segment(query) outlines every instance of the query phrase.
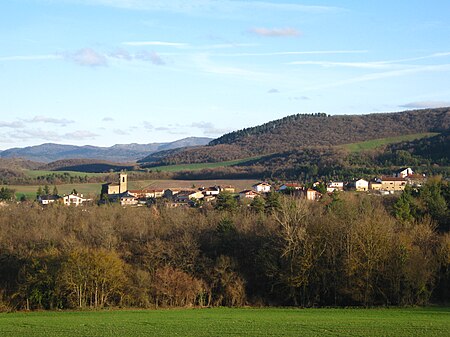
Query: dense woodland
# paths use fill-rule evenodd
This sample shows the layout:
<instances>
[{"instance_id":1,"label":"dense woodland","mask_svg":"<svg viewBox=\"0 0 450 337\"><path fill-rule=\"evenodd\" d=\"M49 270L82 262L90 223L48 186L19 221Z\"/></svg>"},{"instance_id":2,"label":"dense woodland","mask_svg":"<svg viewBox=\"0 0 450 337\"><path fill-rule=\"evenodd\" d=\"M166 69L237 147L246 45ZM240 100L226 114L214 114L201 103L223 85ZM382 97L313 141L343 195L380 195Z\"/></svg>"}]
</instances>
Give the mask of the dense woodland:
<instances>
[{"instance_id":1,"label":"dense woodland","mask_svg":"<svg viewBox=\"0 0 450 337\"><path fill-rule=\"evenodd\" d=\"M336 115L330 116L323 113L293 115L258 126L237 131L224 135L212 141L205 147L189 148L153 154L141 160L142 163L169 164L208 162L217 162L261 155L265 155L284 152L314 146L326 147L388 137L428 132L442 132L450 128L450 108L418 110L393 113L382 113L362 115Z\"/></svg>"},{"instance_id":2,"label":"dense woodland","mask_svg":"<svg viewBox=\"0 0 450 337\"><path fill-rule=\"evenodd\" d=\"M257 198L250 204L239 205L230 194L221 194L215 206L187 209L170 209L158 204L150 208L124 208L112 205L81 207L68 207L53 205L44 208L36 203L9 204L0 208L0 306L1 310L125 307L231 306L254 305L331 306L420 305L431 303L447 303L450 299L450 235L448 228L450 201L450 185L438 178L433 178L420 190L408 190L400 196L385 198L352 193L334 194L317 202L310 202L292 195L269 194L265 199Z\"/></svg>"}]
</instances>

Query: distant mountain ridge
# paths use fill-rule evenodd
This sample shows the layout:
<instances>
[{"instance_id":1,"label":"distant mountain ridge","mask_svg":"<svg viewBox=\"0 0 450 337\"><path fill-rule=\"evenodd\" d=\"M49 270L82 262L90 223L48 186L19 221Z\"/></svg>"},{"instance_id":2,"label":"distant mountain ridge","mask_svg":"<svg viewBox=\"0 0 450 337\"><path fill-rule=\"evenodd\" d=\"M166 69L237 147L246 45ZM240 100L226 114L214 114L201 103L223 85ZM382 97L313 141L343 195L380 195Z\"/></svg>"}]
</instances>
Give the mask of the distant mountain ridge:
<instances>
[{"instance_id":1,"label":"distant mountain ridge","mask_svg":"<svg viewBox=\"0 0 450 337\"><path fill-rule=\"evenodd\" d=\"M160 165L227 161L255 156L272 154L304 148L319 146L332 146L388 137L427 132L441 132L450 128L450 108L431 109L413 110L391 113L377 113L357 115L327 115L323 113L293 115L257 126L240 130L226 134L212 141L206 146L153 153L140 161L144 165Z\"/></svg>"},{"instance_id":2,"label":"distant mountain ridge","mask_svg":"<svg viewBox=\"0 0 450 337\"><path fill-rule=\"evenodd\" d=\"M150 154L155 152L183 147L200 146L208 144L213 139L205 137L189 137L171 142L142 144L117 144L110 147L100 147L88 145L82 146L56 144L52 143L47 143L35 146L20 148L13 148L6 150L0 152L0 158L20 158L40 162L50 162L68 159L96 159L122 163L127 162L133 162Z\"/></svg>"}]
</instances>

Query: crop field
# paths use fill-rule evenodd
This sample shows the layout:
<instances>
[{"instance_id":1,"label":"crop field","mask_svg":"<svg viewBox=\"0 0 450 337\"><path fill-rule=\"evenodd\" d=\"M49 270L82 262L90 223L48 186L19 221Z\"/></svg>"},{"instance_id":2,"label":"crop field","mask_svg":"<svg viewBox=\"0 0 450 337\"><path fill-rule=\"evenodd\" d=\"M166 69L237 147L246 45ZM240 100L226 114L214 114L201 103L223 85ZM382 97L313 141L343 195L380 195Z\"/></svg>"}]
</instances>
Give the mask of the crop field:
<instances>
[{"instance_id":1,"label":"crop field","mask_svg":"<svg viewBox=\"0 0 450 337\"><path fill-rule=\"evenodd\" d=\"M6 313L0 314L0 336L52 336L56 337L67 336L139 336L397 336L448 336L450 329L450 308L371 309L243 309L218 308L212 309L144 310L57 312Z\"/></svg>"},{"instance_id":2,"label":"crop field","mask_svg":"<svg viewBox=\"0 0 450 337\"><path fill-rule=\"evenodd\" d=\"M360 142L342 145L342 147L346 149L351 152L361 152L361 151L374 149L381 146L406 141L410 141L423 138L431 137L436 135L439 133L421 133L415 134L406 135L395 137L391 137Z\"/></svg>"}]
</instances>

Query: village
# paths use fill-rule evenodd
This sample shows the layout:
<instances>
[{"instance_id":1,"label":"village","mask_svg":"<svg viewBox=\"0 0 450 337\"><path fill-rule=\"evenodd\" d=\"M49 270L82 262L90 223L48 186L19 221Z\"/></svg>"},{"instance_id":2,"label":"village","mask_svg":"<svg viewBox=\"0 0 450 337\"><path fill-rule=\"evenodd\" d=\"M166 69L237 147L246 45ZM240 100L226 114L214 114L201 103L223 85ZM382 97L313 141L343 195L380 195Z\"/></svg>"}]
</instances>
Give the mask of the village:
<instances>
[{"instance_id":1,"label":"village","mask_svg":"<svg viewBox=\"0 0 450 337\"><path fill-rule=\"evenodd\" d=\"M249 189L238 191L231 185L202 187L189 189L183 188L154 189L156 188L128 189L128 174L120 173L117 182L109 182L102 185L99 204L115 203L124 206L148 206L160 202L167 207L201 207L206 204L211 204L215 202L218 195L222 193L228 193L243 203L247 203L258 197L264 197L271 192L283 193L297 196L310 201L318 201L326 194L330 194L338 192L363 192L381 195L388 195L402 192L407 186L418 187L422 186L426 179L425 175L415 174L410 167L399 170L390 176L383 176L370 180L360 179L348 182L338 181L321 182L317 181L308 185L297 182L271 183L264 181L255 184ZM57 202L69 206L78 206L93 202L93 198L87 198L75 191L70 194L61 196L54 194L39 195L37 201L44 206Z\"/></svg>"}]
</instances>

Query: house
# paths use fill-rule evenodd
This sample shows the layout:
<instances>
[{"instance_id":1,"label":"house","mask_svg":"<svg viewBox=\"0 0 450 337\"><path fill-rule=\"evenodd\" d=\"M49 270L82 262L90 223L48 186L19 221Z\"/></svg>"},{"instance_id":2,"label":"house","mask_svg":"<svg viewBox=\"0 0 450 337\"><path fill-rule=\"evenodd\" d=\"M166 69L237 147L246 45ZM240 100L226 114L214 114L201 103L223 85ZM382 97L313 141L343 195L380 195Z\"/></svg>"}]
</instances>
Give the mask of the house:
<instances>
[{"instance_id":1,"label":"house","mask_svg":"<svg viewBox=\"0 0 450 337\"><path fill-rule=\"evenodd\" d=\"M381 180L377 179L376 179L369 181L369 190L378 191L382 190L382 184Z\"/></svg>"},{"instance_id":2,"label":"house","mask_svg":"<svg viewBox=\"0 0 450 337\"><path fill-rule=\"evenodd\" d=\"M308 188L305 192L306 199L311 201L315 201L319 200L322 196L322 194L314 189Z\"/></svg>"},{"instance_id":3,"label":"house","mask_svg":"<svg viewBox=\"0 0 450 337\"><path fill-rule=\"evenodd\" d=\"M335 191L335 190L339 191L343 191L344 189L344 183L342 182L336 182L330 181L327 185L327 192L331 193Z\"/></svg>"},{"instance_id":4,"label":"house","mask_svg":"<svg viewBox=\"0 0 450 337\"><path fill-rule=\"evenodd\" d=\"M386 176L381 178L382 182L382 188L380 189L387 191L402 191L406 188L407 183L406 179L398 177L390 177Z\"/></svg>"},{"instance_id":5,"label":"house","mask_svg":"<svg viewBox=\"0 0 450 337\"><path fill-rule=\"evenodd\" d=\"M394 174L394 177L400 178L404 178L408 176L413 175L414 173L412 169L408 167L409 168L402 168L401 170Z\"/></svg>"},{"instance_id":6,"label":"house","mask_svg":"<svg viewBox=\"0 0 450 337\"><path fill-rule=\"evenodd\" d=\"M354 186L355 184L356 191L368 191L369 186L369 182L363 179L358 179L360 180L355 181Z\"/></svg>"},{"instance_id":7,"label":"house","mask_svg":"<svg viewBox=\"0 0 450 337\"><path fill-rule=\"evenodd\" d=\"M299 190L303 187L300 184L296 183L286 183L282 185L281 185L278 191L295 190Z\"/></svg>"},{"instance_id":8,"label":"house","mask_svg":"<svg viewBox=\"0 0 450 337\"><path fill-rule=\"evenodd\" d=\"M164 194L164 190L162 189L144 189L142 190L128 190L128 193L140 199L157 198L161 198Z\"/></svg>"},{"instance_id":9,"label":"house","mask_svg":"<svg viewBox=\"0 0 450 337\"><path fill-rule=\"evenodd\" d=\"M420 187L425 183L426 179L427 179L425 175L417 174L410 174L412 175L408 175L405 179L407 182L407 184L416 187Z\"/></svg>"},{"instance_id":10,"label":"house","mask_svg":"<svg viewBox=\"0 0 450 337\"><path fill-rule=\"evenodd\" d=\"M166 189L163 194L163 197L167 199L173 199L176 195L182 191L181 189L173 188L169 188L171 189Z\"/></svg>"},{"instance_id":11,"label":"house","mask_svg":"<svg viewBox=\"0 0 450 337\"><path fill-rule=\"evenodd\" d=\"M58 200L60 197L57 195L42 195L38 196L38 199L37 199L40 204L45 205L51 204Z\"/></svg>"},{"instance_id":12,"label":"house","mask_svg":"<svg viewBox=\"0 0 450 337\"><path fill-rule=\"evenodd\" d=\"M120 201L120 205L124 206L131 205L137 205L138 203L138 198L131 194L127 192L121 194L119 199Z\"/></svg>"},{"instance_id":13,"label":"house","mask_svg":"<svg viewBox=\"0 0 450 337\"><path fill-rule=\"evenodd\" d=\"M64 205L69 206L78 206L83 204L85 202L93 200L91 199L87 199L83 197L83 194L76 194L72 193L68 195L64 195L62 198L63 202Z\"/></svg>"},{"instance_id":14,"label":"house","mask_svg":"<svg viewBox=\"0 0 450 337\"><path fill-rule=\"evenodd\" d=\"M235 193L235 188L233 186L229 185L226 185L222 186L218 186L220 192L224 192Z\"/></svg>"},{"instance_id":15,"label":"house","mask_svg":"<svg viewBox=\"0 0 450 337\"><path fill-rule=\"evenodd\" d=\"M215 196L219 194L220 192L220 188L217 186L212 186L214 187L209 187L202 190L200 191L202 192L204 196Z\"/></svg>"},{"instance_id":16,"label":"house","mask_svg":"<svg viewBox=\"0 0 450 337\"><path fill-rule=\"evenodd\" d=\"M266 182L260 182L260 183L253 185L252 188L255 192L260 193L266 193L270 192L271 188L271 185Z\"/></svg>"},{"instance_id":17,"label":"house","mask_svg":"<svg viewBox=\"0 0 450 337\"><path fill-rule=\"evenodd\" d=\"M253 190L244 190L240 192L239 193L239 199L253 199L258 196L260 196L260 193L258 193Z\"/></svg>"},{"instance_id":18,"label":"house","mask_svg":"<svg viewBox=\"0 0 450 337\"><path fill-rule=\"evenodd\" d=\"M202 192L200 191L191 191L187 190L189 191L181 191L174 196L174 201L177 202L183 203L187 203L193 199L198 200L203 199L204 196Z\"/></svg>"}]
</instances>

